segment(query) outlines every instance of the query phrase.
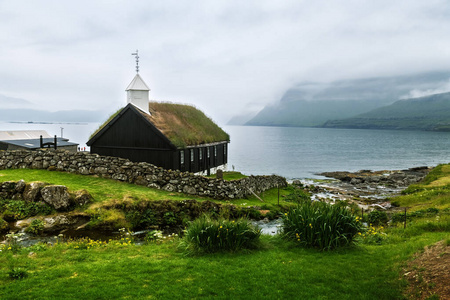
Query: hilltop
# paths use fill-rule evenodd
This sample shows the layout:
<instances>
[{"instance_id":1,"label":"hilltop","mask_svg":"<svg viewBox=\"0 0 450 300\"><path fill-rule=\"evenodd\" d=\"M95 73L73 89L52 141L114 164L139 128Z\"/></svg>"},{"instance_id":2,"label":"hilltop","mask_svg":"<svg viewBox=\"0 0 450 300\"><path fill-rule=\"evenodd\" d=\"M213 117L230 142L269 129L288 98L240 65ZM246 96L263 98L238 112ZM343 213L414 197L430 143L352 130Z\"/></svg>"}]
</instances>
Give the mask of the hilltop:
<instances>
[{"instance_id":1,"label":"hilltop","mask_svg":"<svg viewBox=\"0 0 450 300\"><path fill-rule=\"evenodd\" d=\"M322 126L329 128L349 128L372 129L386 129L409 130L446 131L450 131L450 93L442 93L429 96L405 100L400 100L390 105L378 108L362 114L350 118L328 121Z\"/></svg>"},{"instance_id":2,"label":"hilltop","mask_svg":"<svg viewBox=\"0 0 450 300\"><path fill-rule=\"evenodd\" d=\"M304 82L293 86L286 91L279 101L268 105L255 116L245 123L245 118L240 117L242 124L260 126L285 126L308 127L320 127L325 123L331 120L339 120L353 118L358 115L370 112L378 108L388 106L401 99L407 99L447 92L449 91L449 84L450 72L433 72L412 75L344 80L326 83L314 82Z\"/></svg>"}]
</instances>

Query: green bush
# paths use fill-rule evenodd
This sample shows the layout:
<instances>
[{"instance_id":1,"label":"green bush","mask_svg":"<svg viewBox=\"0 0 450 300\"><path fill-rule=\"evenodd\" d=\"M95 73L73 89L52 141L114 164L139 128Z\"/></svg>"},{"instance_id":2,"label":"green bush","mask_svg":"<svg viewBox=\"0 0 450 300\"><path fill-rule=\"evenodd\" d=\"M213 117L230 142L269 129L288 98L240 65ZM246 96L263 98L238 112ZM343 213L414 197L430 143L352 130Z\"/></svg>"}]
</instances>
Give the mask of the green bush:
<instances>
[{"instance_id":1,"label":"green bush","mask_svg":"<svg viewBox=\"0 0 450 300\"><path fill-rule=\"evenodd\" d=\"M28 276L28 273L26 269L18 267L12 267L8 273L9 277L14 280L18 279L22 279Z\"/></svg>"},{"instance_id":2,"label":"green bush","mask_svg":"<svg viewBox=\"0 0 450 300\"><path fill-rule=\"evenodd\" d=\"M50 214L53 210L51 206L42 201L36 202L29 202L21 200L12 200L6 199L4 200L0 200L0 212L3 212L4 218L8 220L18 220L23 219L34 216L39 214L46 215Z\"/></svg>"},{"instance_id":3,"label":"green bush","mask_svg":"<svg viewBox=\"0 0 450 300\"><path fill-rule=\"evenodd\" d=\"M132 230L133 229L142 229L147 228L150 226L158 224L155 213L152 209L148 208L141 212L137 210L131 210L125 213L125 217L128 222L130 222Z\"/></svg>"},{"instance_id":4,"label":"green bush","mask_svg":"<svg viewBox=\"0 0 450 300\"><path fill-rule=\"evenodd\" d=\"M298 188L291 188L291 193L285 197L285 201L291 202L298 203L302 201L310 200L311 198L310 194L306 191L302 189Z\"/></svg>"},{"instance_id":5,"label":"green bush","mask_svg":"<svg viewBox=\"0 0 450 300\"><path fill-rule=\"evenodd\" d=\"M192 254L211 253L221 251L238 251L244 249L256 249L259 245L260 229L252 225L247 219L229 220L221 218L215 220L208 216L204 215L191 222L185 233L180 245L184 250L186 254Z\"/></svg>"},{"instance_id":6,"label":"green bush","mask_svg":"<svg viewBox=\"0 0 450 300\"><path fill-rule=\"evenodd\" d=\"M0 217L0 233L7 232L9 230L9 226L8 222L4 220L4 219Z\"/></svg>"},{"instance_id":7,"label":"green bush","mask_svg":"<svg viewBox=\"0 0 450 300\"><path fill-rule=\"evenodd\" d=\"M342 246L348 245L352 243L355 236L363 230L359 217L353 215L349 209L340 206L336 206L323 202L304 201L295 208L291 208L282 218L282 229L281 233L284 238L294 241L300 245L306 247L313 247L322 250L330 250Z\"/></svg>"},{"instance_id":8,"label":"green bush","mask_svg":"<svg viewBox=\"0 0 450 300\"><path fill-rule=\"evenodd\" d=\"M373 225L376 226L383 225L381 224L386 224L388 221L388 217L387 212L374 210L375 211L371 211L368 215L368 222Z\"/></svg>"},{"instance_id":9,"label":"green bush","mask_svg":"<svg viewBox=\"0 0 450 300\"><path fill-rule=\"evenodd\" d=\"M36 219L31 222L31 224L26 228L26 232L38 235L42 233L44 229L45 223L43 220Z\"/></svg>"}]
</instances>

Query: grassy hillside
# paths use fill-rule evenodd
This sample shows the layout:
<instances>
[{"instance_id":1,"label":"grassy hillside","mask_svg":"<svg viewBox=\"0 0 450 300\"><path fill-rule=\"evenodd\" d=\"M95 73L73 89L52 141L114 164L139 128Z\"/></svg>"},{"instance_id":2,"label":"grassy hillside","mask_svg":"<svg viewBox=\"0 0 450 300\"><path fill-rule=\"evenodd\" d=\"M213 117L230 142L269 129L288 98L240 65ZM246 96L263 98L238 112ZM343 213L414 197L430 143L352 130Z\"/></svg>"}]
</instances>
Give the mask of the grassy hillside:
<instances>
[{"instance_id":1,"label":"grassy hillside","mask_svg":"<svg viewBox=\"0 0 450 300\"><path fill-rule=\"evenodd\" d=\"M266 107L252 119L245 124L255 126L277 126L312 127L319 126L330 119L345 118L353 116L383 105L386 102L382 102L367 100L368 101L346 100L337 101L331 100L322 100L312 101L300 100L298 101L282 101L276 105Z\"/></svg>"},{"instance_id":2,"label":"grassy hillside","mask_svg":"<svg viewBox=\"0 0 450 300\"><path fill-rule=\"evenodd\" d=\"M326 83L314 82L303 82L289 88L277 103L267 106L245 125L268 126L296 126L303 127L320 126L330 120L337 120L354 117L359 114L365 113L376 108L388 105L403 97L411 95L411 91L433 90L447 84L450 73L446 72L435 72L403 76L355 79L335 81Z\"/></svg>"},{"instance_id":3,"label":"grassy hillside","mask_svg":"<svg viewBox=\"0 0 450 300\"><path fill-rule=\"evenodd\" d=\"M406 100L401 100L396 102L391 105L375 109L371 111L351 118L329 121L324 124L324 127L335 128L389 129L410 130L450 131L450 93L443 93L424 97Z\"/></svg>"}]
</instances>

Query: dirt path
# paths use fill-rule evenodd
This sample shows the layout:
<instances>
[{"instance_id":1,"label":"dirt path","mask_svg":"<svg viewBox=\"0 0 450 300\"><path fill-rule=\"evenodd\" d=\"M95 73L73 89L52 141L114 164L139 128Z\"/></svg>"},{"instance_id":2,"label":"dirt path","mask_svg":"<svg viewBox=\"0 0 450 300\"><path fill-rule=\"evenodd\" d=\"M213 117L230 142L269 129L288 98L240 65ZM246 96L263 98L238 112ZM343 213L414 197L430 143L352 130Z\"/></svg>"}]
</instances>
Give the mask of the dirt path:
<instances>
[{"instance_id":1,"label":"dirt path","mask_svg":"<svg viewBox=\"0 0 450 300\"><path fill-rule=\"evenodd\" d=\"M407 296L413 299L450 299L450 245L445 241L441 241L433 245L425 247L424 251L420 253L417 253L404 270L403 276L407 279L409 286L407 290Z\"/></svg>"}]
</instances>

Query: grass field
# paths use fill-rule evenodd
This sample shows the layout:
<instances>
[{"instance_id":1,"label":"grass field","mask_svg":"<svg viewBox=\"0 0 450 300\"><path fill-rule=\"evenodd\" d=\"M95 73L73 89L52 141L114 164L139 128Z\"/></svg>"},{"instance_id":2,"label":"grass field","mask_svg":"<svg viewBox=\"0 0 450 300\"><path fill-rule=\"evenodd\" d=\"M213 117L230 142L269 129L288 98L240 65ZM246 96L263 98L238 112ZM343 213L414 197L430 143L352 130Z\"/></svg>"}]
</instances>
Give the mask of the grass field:
<instances>
[{"instance_id":1,"label":"grass field","mask_svg":"<svg viewBox=\"0 0 450 300\"><path fill-rule=\"evenodd\" d=\"M14 251L4 247L0 254L0 299L234 299L405 299L404 292L408 284L402 277L402 269L415 253L423 251L424 247L443 240L450 245L450 217L448 207L450 200L446 193L449 188L445 183L450 177L450 167L440 166L433 171L422 184L412 186L396 200L402 205L408 204L416 210L437 205L440 209L436 215L411 219L406 229L400 224L385 229L377 228L372 235L359 239L356 245L323 252L315 249L305 249L279 237L261 236L261 249L240 251L235 253L223 252L198 256L187 256L179 247L179 238L169 238L144 245L118 241L104 244L88 241L81 248L79 242L63 242L52 246L40 244ZM54 184L64 184L72 190L87 189L98 203L125 197L145 197L150 200L171 199L175 200L188 199L186 195L165 192L94 177L35 170L0 170L0 181L23 179L27 181L41 180ZM261 195L268 205L276 205L278 198L278 190L272 190ZM234 200L237 205L265 205L255 198ZM288 194L290 189L283 189L282 195ZM15 274L23 279L13 279L11 274ZM292 205L281 197L283 204Z\"/></svg>"},{"instance_id":2,"label":"grass field","mask_svg":"<svg viewBox=\"0 0 450 300\"><path fill-rule=\"evenodd\" d=\"M6 253L0 254L0 294L3 299L183 299L215 298L224 299L402 299L401 293L405 283L399 279L399 268L414 252L419 251L426 245L442 239L449 233L424 233L417 237L382 246L363 245L331 252L321 252L294 247L290 244L278 238L263 237L264 249L250 252L213 254L196 257L186 257L178 250L176 241L149 245L107 246L81 250L74 249L63 243L52 247L38 246L21 250L18 254ZM17 280L11 280L7 272L14 267L21 267L27 270L28 277Z\"/></svg>"}]
</instances>

